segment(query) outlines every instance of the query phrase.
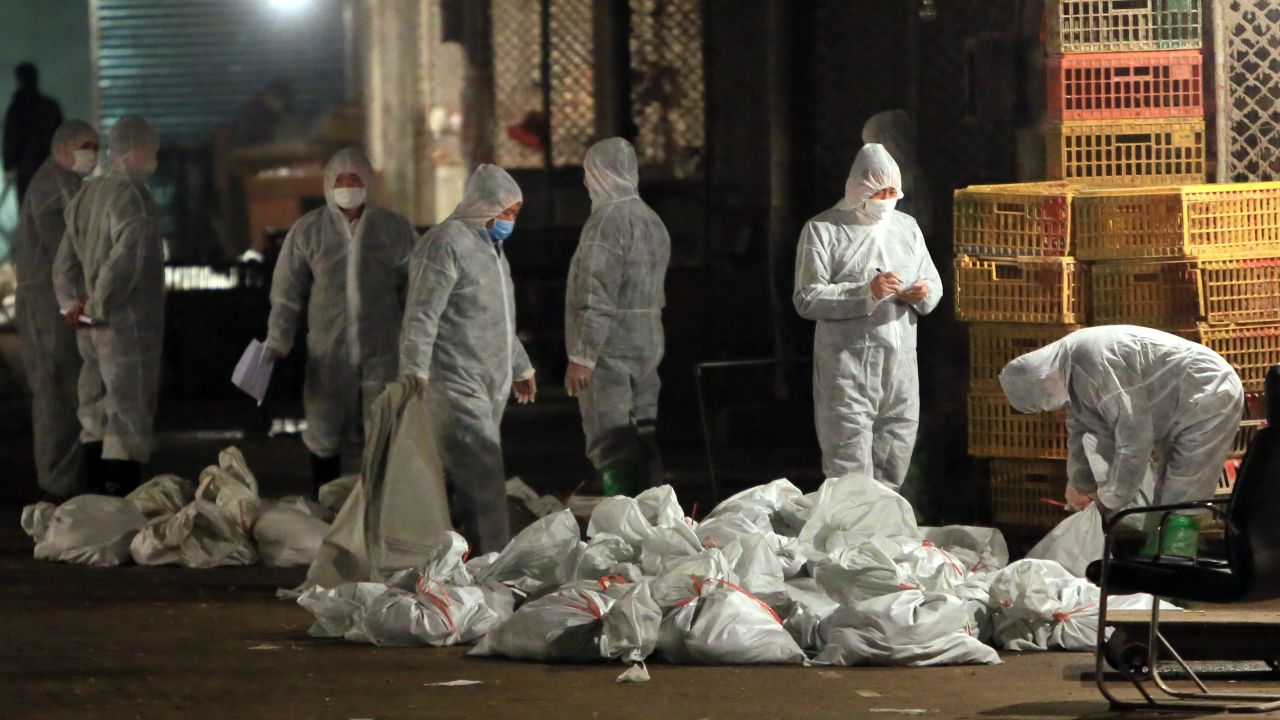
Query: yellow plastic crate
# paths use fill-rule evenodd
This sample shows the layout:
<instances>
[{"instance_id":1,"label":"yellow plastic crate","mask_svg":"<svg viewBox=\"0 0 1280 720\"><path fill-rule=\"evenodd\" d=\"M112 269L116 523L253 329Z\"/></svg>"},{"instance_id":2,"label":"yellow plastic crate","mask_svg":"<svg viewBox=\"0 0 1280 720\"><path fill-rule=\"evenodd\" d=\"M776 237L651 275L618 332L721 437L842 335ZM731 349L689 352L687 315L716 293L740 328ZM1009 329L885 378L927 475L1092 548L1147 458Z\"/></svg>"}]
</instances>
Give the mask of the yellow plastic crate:
<instances>
[{"instance_id":1,"label":"yellow plastic crate","mask_svg":"<svg viewBox=\"0 0 1280 720\"><path fill-rule=\"evenodd\" d=\"M961 256L956 259L956 317L963 321L1059 324L1084 323L1087 315L1087 267L1071 258L988 258Z\"/></svg>"},{"instance_id":2,"label":"yellow plastic crate","mask_svg":"<svg viewBox=\"0 0 1280 720\"><path fill-rule=\"evenodd\" d=\"M1066 463L1062 461L1028 460L992 460L990 467L990 495L992 518L994 524L1052 528L1068 516L1063 506L1054 504L1063 501L1067 483Z\"/></svg>"},{"instance_id":3,"label":"yellow plastic crate","mask_svg":"<svg viewBox=\"0 0 1280 720\"><path fill-rule=\"evenodd\" d=\"M1097 263L1091 268L1093 324L1137 324L1160 328L1185 328L1201 322L1213 325L1280 323L1280 257L1243 259Z\"/></svg>"},{"instance_id":4,"label":"yellow plastic crate","mask_svg":"<svg viewBox=\"0 0 1280 720\"><path fill-rule=\"evenodd\" d=\"M1272 365L1280 364L1280 325L1213 327L1202 323L1193 334L1194 339L1218 353L1236 370L1246 391L1252 393L1260 393L1264 391L1266 373Z\"/></svg>"},{"instance_id":5,"label":"yellow plastic crate","mask_svg":"<svg viewBox=\"0 0 1280 720\"><path fill-rule=\"evenodd\" d=\"M1200 0L1045 0L1046 48L1050 55L1069 53L1103 53L1200 48L1203 30Z\"/></svg>"},{"instance_id":6,"label":"yellow plastic crate","mask_svg":"<svg viewBox=\"0 0 1280 720\"><path fill-rule=\"evenodd\" d=\"M1204 183L1206 168L1204 120L1183 118L1109 121L1082 121L1051 124L1046 132L1046 168L1051 178L1100 184L1135 185Z\"/></svg>"},{"instance_id":7,"label":"yellow plastic crate","mask_svg":"<svg viewBox=\"0 0 1280 720\"><path fill-rule=\"evenodd\" d=\"M1073 184L1061 181L1047 182L973 186L955 191L953 209L953 234L956 254L1011 257L1028 256L1071 256L1071 199Z\"/></svg>"},{"instance_id":8,"label":"yellow plastic crate","mask_svg":"<svg viewBox=\"0 0 1280 720\"><path fill-rule=\"evenodd\" d=\"M1080 328L1080 325L1050 325L977 323L969 326L970 346L970 390L1000 393L999 373L1007 363L1019 356L1047 345Z\"/></svg>"},{"instance_id":9,"label":"yellow plastic crate","mask_svg":"<svg viewBox=\"0 0 1280 720\"><path fill-rule=\"evenodd\" d=\"M1280 182L1231 184L1206 184L1165 187L1078 190L1073 203L1073 230L1077 256L1083 260L1254 257L1261 255L1280 255Z\"/></svg>"},{"instance_id":10,"label":"yellow plastic crate","mask_svg":"<svg viewBox=\"0 0 1280 720\"><path fill-rule=\"evenodd\" d=\"M1040 459L1065 459L1067 455L1066 411L1030 414L1019 413L1011 406L1003 393L973 391L968 395L968 448L971 455L985 457Z\"/></svg>"}]
</instances>

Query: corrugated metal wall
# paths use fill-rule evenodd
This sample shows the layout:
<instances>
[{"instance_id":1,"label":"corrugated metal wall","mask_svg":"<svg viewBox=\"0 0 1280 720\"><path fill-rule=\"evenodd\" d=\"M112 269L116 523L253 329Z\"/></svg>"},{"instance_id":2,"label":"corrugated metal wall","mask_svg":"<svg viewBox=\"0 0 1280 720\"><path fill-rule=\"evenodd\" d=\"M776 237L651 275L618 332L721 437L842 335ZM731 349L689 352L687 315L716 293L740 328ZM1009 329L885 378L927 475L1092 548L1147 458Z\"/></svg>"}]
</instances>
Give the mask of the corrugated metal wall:
<instances>
[{"instance_id":1,"label":"corrugated metal wall","mask_svg":"<svg viewBox=\"0 0 1280 720\"><path fill-rule=\"evenodd\" d=\"M91 5L96 53L98 117L104 129L124 114L142 114L158 128L167 143L207 139L212 129L232 116L263 85L273 79L292 79L297 89L297 110L305 116L344 98L344 48L341 0L312 0L295 9L280 9L267 0L92 0Z\"/></svg>"}]
</instances>

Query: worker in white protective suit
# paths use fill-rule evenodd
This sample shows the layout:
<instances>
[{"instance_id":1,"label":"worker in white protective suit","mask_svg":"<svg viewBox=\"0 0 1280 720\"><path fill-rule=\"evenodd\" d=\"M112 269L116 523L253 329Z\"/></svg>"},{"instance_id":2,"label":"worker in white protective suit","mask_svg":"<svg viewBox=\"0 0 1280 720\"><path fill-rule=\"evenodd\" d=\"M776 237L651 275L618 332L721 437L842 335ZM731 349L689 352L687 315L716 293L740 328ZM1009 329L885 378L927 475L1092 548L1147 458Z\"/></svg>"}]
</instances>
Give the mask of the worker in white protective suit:
<instances>
[{"instance_id":1,"label":"worker in white protective suit","mask_svg":"<svg viewBox=\"0 0 1280 720\"><path fill-rule=\"evenodd\" d=\"M408 219L373 202L374 170L363 153L350 147L337 152L326 165L324 175L325 206L310 211L294 223L284 242L274 272L270 296L271 304L266 345L273 358L285 357L292 349L304 306L307 311L307 350L304 389L305 429L302 436L311 458L315 488L340 476L344 453L351 467L360 463L365 416L373 401L397 375L399 336L408 279L408 259L417 235Z\"/></svg>"},{"instance_id":2,"label":"worker in white protective suit","mask_svg":"<svg viewBox=\"0 0 1280 720\"><path fill-rule=\"evenodd\" d=\"M903 194L898 166L881 145L864 145L855 159L840 203L806 222L799 241L793 302L800 316L817 322L814 344L814 395L816 428L823 455L823 471L828 478L856 474L873 478L895 489L903 484L915 444L920 407L916 349L916 323L936 307L942 296L941 280L914 219L893 209Z\"/></svg>"},{"instance_id":3,"label":"worker in white protective suit","mask_svg":"<svg viewBox=\"0 0 1280 720\"><path fill-rule=\"evenodd\" d=\"M505 476L499 428L508 397L513 392L520 403L532 402L536 394L535 371L516 333L514 293L509 264L502 246L514 230L523 195L515 181L500 167L483 163L467 181L462 199L451 215L420 238L411 256L409 293L401 339L400 368L404 381L425 398L437 423L435 432L444 457L444 470L461 504L462 531L478 552L500 551L509 540Z\"/></svg>"},{"instance_id":4,"label":"worker in white protective suit","mask_svg":"<svg viewBox=\"0 0 1280 720\"><path fill-rule=\"evenodd\" d=\"M655 483L661 484L661 465L654 436L660 389L658 370L664 351L662 312L665 302L665 277L670 255L670 237L661 219L638 195L638 165L634 148L623 138L609 138L593 145L584 156L585 183L592 201L592 213L585 224L568 273L565 315L566 344L569 361L565 382L569 395L578 397L588 457L602 477L604 495L635 494Z\"/></svg>"},{"instance_id":5,"label":"worker in white protective suit","mask_svg":"<svg viewBox=\"0 0 1280 720\"><path fill-rule=\"evenodd\" d=\"M1241 421L1244 393L1239 377L1223 358L1208 348L1173 335L1143 327L1118 325L1083 329L1012 361L1001 371L1000 382L1013 407L1024 414L1068 408L1068 503L1077 510L1096 502L1103 514L1126 508L1133 502L1152 459L1156 460L1155 502L1158 506L1212 498L1227 455ZM1165 531L1164 553L1194 557L1198 536L1198 515L1186 514L1172 518ZM1090 465L1106 468L1105 475L1096 475Z\"/></svg>"},{"instance_id":6,"label":"worker in white protective suit","mask_svg":"<svg viewBox=\"0 0 1280 720\"><path fill-rule=\"evenodd\" d=\"M897 163L901 171L903 196L895 209L912 216L925 236L931 236L933 228L933 206L931 192L916 150L914 126L908 114L902 109L879 112L865 122L862 131L862 142L867 143L878 143L883 145Z\"/></svg>"},{"instance_id":7,"label":"worker in white protective suit","mask_svg":"<svg viewBox=\"0 0 1280 720\"><path fill-rule=\"evenodd\" d=\"M140 483L141 465L149 460L153 447L153 427L158 398L164 319L164 249L157 225L158 213L145 181L155 171L160 140L151 126L140 116L124 116L115 122L108 136L108 166L104 174L86 180L65 211L66 230L55 261L53 277L58 300L67 322L78 329L78 345L83 362L78 388L81 440L84 444L91 492L125 495Z\"/></svg>"},{"instance_id":8,"label":"worker in white protective suit","mask_svg":"<svg viewBox=\"0 0 1280 720\"><path fill-rule=\"evenodd\" d=\"M66 228L64 217L66 207L98 162L99 135L91 125L77 119L64 122L53 134L51 155L33 175L21 207L14 253L17 273L16 314L24 365L32 396L32 427L38 484L47 498L58 503L85 490L85 472L80 437L77 388L81 365L75 330L61 318L53 281L53 265Z\"/></svg>"}]
</instances>

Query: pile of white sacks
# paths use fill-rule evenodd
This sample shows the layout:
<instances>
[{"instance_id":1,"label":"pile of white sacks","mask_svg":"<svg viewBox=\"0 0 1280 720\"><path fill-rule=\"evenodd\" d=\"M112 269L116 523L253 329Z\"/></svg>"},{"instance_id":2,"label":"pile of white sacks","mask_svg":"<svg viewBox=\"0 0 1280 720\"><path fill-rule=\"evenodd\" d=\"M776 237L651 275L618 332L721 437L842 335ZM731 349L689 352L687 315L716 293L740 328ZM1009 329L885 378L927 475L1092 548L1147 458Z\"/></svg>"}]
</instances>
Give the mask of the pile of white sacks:
<instances>
[{"instance_id":1,"label":"pile of white sacks","mask_svg":"<svg viewBox=\"0 0 1280 720\"><path fill-rule=\"evenodd\" d=\"M606 498L592 512L584 543L577 520L566 510L547 515L524 530L501 552L467 560L467 543L455 533L445 535L424 564L381 580L307 589L297 601L316 617L310 634L380 645L445 646L476 643L470 654L542 661L584 662L617 659L632 666L618 680L646 680L644 660L712 664L926 665L1001 662L996 650L1090 650L1096 640L1098 588L1048 559L1009 563L1004 537L995 529L967 527L920 528L907 501L886 487L863 477L828 480L817 492L806 495L785 479L745 491L721 503L700 523L686 517L670 485L651 489L634 498ZM1139 608L1150 599L1119 598L1119 607Z\"/></svg>"},{"instance_id":2,"label":"pile of white sacks","mask_svg":"<svg viewBox=\"0 0 1280 720\"><path fill-rule=\"evenodd\" d=\"M154 477L124 498L95 495L80 495L58 506L43 502L23 508L22 527L35 541L35 559L105 566L133 563L140 565L174 565L192 568L251 565L293 566L310 564L334 515L354 485L355 477L336 481L321 488L321 503L299 496L274 499L260 499L257 482L239 450L230 447L219 454L218 463L201 472L198 484L171 474Z\"/></svg>"}]
</instances>

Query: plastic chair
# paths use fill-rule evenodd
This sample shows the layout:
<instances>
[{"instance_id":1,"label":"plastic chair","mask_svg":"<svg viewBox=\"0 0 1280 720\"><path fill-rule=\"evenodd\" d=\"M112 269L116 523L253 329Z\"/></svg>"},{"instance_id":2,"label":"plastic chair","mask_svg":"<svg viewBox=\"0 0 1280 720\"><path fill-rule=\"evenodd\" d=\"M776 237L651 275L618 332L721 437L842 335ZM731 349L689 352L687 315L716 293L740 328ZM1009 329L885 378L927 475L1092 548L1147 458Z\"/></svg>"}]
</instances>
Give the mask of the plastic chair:
<instances>
[{"instance_id":1,"label":"plastic chair","mask_svg":"<svg viewBox=\"0 0 1280 720\"><path fill-rule=\"evenodd\" d=\"M1272 367L1266 376L1267 426L1259 431L1247 451L1230 496L1172 505L1133 508L1116 513L1107 521L1107 537L1103 559L1088 566L1088 577L1101 585L1095 680L1102 695L1117 709L1145 708L1181 711L1271 712L1280 708L1280 695L1212 691L1160 632L1159 596L1219 604L1255 602L1280 598L1280 525L1274 514L1280 506L1280 365ZM1203 509L1225 520L1226 560L1214 560L1163 555L1163 527L1174 512ZM1107 599L1109 594L1144 593L1154 596L1145 646L1132 645L1119 652L1108 646ZM1118 523L1131 515L1160 514L1157 555L1147 558L1112 558ZM1109 656L1118 670L1141 693L1141 700L1122 700L1111 691L1105 679L1105 665ZM1192 690L1175 689L1161 674L1159 664L1166 653L1196 685Z\"/></svg>"}]
</instances>

